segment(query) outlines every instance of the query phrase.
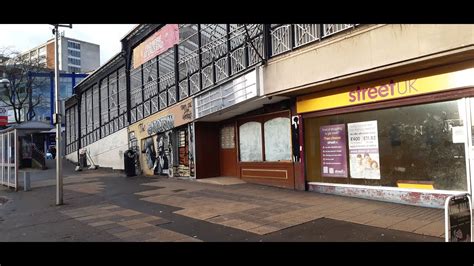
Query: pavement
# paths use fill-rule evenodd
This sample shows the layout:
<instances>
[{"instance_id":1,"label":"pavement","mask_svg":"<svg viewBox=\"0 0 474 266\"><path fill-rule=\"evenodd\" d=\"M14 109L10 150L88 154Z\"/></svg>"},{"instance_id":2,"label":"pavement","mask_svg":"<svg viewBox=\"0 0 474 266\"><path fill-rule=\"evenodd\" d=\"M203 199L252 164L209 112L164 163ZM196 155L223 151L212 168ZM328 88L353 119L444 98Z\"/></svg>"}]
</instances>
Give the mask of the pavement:
<instances>
[{"instance_id":1,"label":"pavement","mask_svg":"<svg viewBox=\"0 0 474 266\"><path fill-rule=\"evenodd\" d=\"M64 181L64 205L55 206L56 188L54 161L48 161L52 168L42 171L35 171L31 173L32 190L15 192L5 187L0 187L0 241L31 242L41 241L90 242L281 242L394 242L402 241L417 242L444 242L444 210L419 207L311 192L296 191L246 183L239 180L221 178L200 182L175 178L153 177L125 177L123 173L108 169L86 170L76 173L72 164L65 162L63 167Z\"/></svg>"}]
</instances>

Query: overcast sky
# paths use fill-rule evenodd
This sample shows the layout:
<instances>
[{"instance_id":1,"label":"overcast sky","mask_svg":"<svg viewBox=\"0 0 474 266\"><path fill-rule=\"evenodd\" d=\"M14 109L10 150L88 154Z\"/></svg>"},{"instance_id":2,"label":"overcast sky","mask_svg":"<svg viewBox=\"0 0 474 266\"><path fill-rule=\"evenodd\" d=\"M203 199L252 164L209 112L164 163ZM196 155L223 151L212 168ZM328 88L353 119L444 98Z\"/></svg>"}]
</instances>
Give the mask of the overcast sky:
<instances>
[{"instance_id":1,"label":"overcast sky","mask_svg":"<svg viewBox=\"0 0 474 266\"><path fill-rule=\"evenodd\" d=\"M65 31L65 36L101 45L100 46L100 64L103 64L121 50L121 46L120 39L137 25L135 24L73 24L72 29L66 28L60 28L60 31ZM0 24L0 48L5 47L10 47L21 52L35 47L54 37L52 33L53 26L46 24L35 24L31 25L25 24L20 25L14 24Z\"/></svg>"}]
</instances>

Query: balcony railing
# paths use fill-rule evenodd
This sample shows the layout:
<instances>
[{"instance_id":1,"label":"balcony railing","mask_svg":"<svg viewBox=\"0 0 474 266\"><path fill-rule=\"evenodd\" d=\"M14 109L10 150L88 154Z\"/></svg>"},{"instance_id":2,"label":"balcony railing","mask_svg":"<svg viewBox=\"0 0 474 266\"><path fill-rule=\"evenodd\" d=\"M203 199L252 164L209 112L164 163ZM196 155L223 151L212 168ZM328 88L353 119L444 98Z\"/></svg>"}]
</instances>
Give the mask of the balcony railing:
<instances>
[{"instance_id":1,"label":"balcony railing","mask_svg":"<svg viewBox=\"0 0 474 266\"><path fill-rule=\"evenodd\" d=\"M271 56L275 56L302 46L317 41L319 41L325 38L354 27L359 24L271 24L270 31L270 38Z\"/></svg>"}]
</instances>

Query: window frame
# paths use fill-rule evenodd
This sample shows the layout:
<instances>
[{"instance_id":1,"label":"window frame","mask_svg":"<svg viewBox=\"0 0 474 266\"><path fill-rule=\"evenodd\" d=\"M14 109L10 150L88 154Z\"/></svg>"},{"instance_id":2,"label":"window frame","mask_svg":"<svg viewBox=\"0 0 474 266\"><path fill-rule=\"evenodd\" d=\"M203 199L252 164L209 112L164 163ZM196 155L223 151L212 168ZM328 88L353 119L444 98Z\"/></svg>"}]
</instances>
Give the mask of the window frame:
<instances>
[{"instance_id":1,"label":"window frame","mask_svg":"<svg viewBox=\"0 0 474 266\"><path fill-rule=\"evenodd\" d=\"M237 119L236 139L236 145L238 148L238 163L279 163L277 162L285 163L292 163L292 159L291 159L293 155L291 139L290 140L290 160L272 161L268 161L266 160L264 127L264 123L275 118L282 117L290 119L290 131L291 129L291 114L290 110L280 111L274 112L248 117ZM259 122L261 125L261 135L262 139L261 143L262 147L262 161L241 161L240 146L240 126L248 122Z\"/></svg>"}]
</instances>

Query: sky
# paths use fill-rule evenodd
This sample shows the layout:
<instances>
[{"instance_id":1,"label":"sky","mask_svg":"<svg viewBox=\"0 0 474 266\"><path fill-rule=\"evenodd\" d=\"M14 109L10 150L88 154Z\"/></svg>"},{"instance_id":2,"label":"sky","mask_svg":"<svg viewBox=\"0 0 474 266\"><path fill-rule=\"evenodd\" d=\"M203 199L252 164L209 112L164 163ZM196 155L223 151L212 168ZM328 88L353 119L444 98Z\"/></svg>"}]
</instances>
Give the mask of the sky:
<instances>
[{"instance_id":1,"label":"sky","mask_svg":"<svg viewBox=\"0 0 474 266\"><path fill-rule=\"evenodd\" d=\"M60 27L60 31L65 31L65 36L76 39L93 43L100 45L100 64L102 65L121 50L121 45L120 40L132 29L137 25L135 24L73 24L72 29ZM21 52L31 49L41 44L54 37L52 32L53 26L46 24L0 24L0 48L8 47Z\"/></svg>"}]
</instances>

